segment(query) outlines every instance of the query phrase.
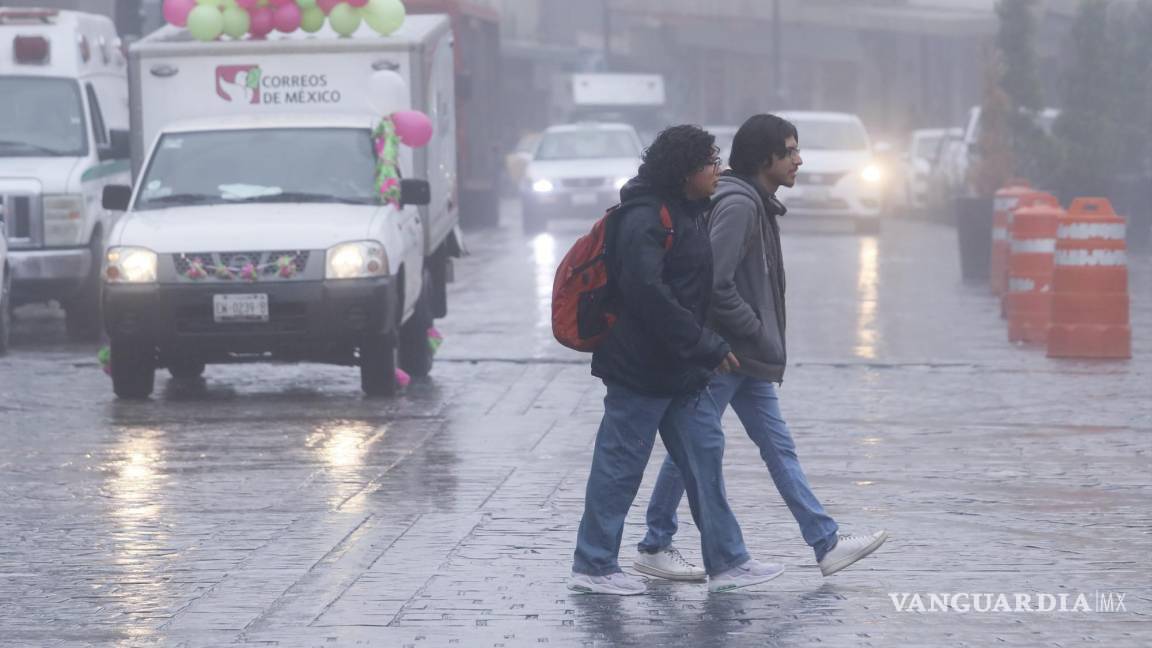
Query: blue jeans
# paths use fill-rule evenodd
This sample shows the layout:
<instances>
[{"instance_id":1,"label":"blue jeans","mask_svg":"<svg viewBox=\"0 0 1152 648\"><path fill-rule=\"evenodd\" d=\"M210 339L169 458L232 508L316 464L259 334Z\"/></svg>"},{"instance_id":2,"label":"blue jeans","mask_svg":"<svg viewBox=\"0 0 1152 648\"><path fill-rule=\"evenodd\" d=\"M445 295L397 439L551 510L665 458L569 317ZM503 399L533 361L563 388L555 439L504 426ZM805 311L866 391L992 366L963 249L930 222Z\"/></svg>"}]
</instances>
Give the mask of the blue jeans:
<instances>
[{"instance_id":1,"label":"blue jeans","mask_svg":"<svg viewBox=\"0 0 1152 648\"><path fill-rule=\"evenodd\" d=\"M604 415L596 438L591 470L586 491L584 512L579 529L573 565L573 572L601 576L620 571L618 557L626 516L637 493L658 432L683 481L679 493L687 492L693 518L700 530L704 565L708 574L720 574L749 560L738 523L728 506L722 475L724 440L718 404L708 391L676 399L647 396L614 383L607 383Z\"/></svg>"},{"instance_id":2,"label":"blue jeans","mask_svg":"<svg viewBox=\"0 0 1152 648\"><path fill-rule=\"evenodd\" d=\"M714 377L709 388L719 404L720 415L731 404L752 441L756 443L778 491L800 527L804 541L815 550L817 562L836 545L838 525L825 511L810 487L798 459L794 442L780 411L776 389L771 382L733 373ZM638 547L642 551L653 553L670 546L677 529L677 510L684 491L684 483L681 472L673 461L665 460L652 494L647 514L648 533Z\"/></svg>"}]
</instances>

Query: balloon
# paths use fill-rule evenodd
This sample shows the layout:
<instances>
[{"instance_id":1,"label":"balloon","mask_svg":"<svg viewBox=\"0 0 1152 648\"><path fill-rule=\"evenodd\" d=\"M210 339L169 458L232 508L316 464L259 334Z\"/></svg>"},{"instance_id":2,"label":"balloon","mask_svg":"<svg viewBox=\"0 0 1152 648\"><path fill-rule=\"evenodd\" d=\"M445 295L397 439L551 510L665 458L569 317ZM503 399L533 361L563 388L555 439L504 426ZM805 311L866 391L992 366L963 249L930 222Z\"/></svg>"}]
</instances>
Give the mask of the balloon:
<instances>
[{"instance_id":1,"label":"balloon","mask_svg":"<svg viewBox=\"0 0 1152 648\"><path fill-rule=\"evenodd\" d=\"M393 113L391 117L396 129L397 134L405 145L415 148L419 148L427 145L433 134L433 125L431 119L422 112L409 110Z\"/></svg>"},{"instance_id":2,"label":"balloon","mask_svg":"<svg viewBox=\"0 0 1152 648\"><path fill-rule=\"evenodd\" d=\"M332 10L329 15L329 20L333 30L342 36L349 36L358 30L362 22L361 11L346 4L338 4Z\"/></svg>"},{"instance_id":3,"label":"balloon","mask_svg":"<svg viewBox=\"0 0 1152 648\"><path fill-rule=\"evenodd\" d=\"M212 41L220 37L224 30L224 20L223 15L217 6L198 5L188 14L187 27L190 34L199 41Z\"/></svg>"},{"instance_id":4,"label":"balloon","mask_svg":"<svg viewBox=\"0 0 1152 648\"><path fill-rule=\"evenodd\" d=\"M401 0L369 0L363 10L364 20L373 30L382 35L390 35L399 29L404 22L406 13L405 8Z\"/></svg>"},{"instance_id":5,"label":"balloon","mask_svg":"<svg viewBox=\"0 0 1152 648\"><path fill-rule=\"evenodd\" d=\"M251 25L251 17L247 11L237 6L225 9L223 13L223 32L234 39L239 39L249 32Z\"/></svg>"},{"instance_id":6,"label":"balloon","mask_svg":"<svg viewBox=\"0 0 1152 648\"><path fill-rule=\"evenodd\" d=\"M308 33L315 33L322 29L326 19L324 12L318 7L314 7L306 9L302 12L301 24L301 28Z\"/></svg>"},{"instance_id":7,"label":"balloon","mask_svg":"<svg viewBox=\"0 0 1152 648\"><path fill-rule=\"evenodd\" d=\"M349 5L355 8L361 8L368 4L368 0L345 0Z\"/></svg>"},{"instance_id":8,"label":"balloon","mask_svg":"<svg viewBox=\"0 0 1152 648\"><path fill-rule=\"evenodd\" d=\"M410 93L408 86L404 78L395 71L387 70L382 70L372 74L369 81L368 103L371 110L375 113L383 115L406 109L411 106Z\"/></svg>"},{"instance_id":9,"label":"balloon","mask_svg":"<svg viewBox=\"0 0 1152 648\"><path fill-rule=\"evenodd\" d=\"M267 4L274 8L282 7L288 4L292 3L291 0L268 0Z\"/></svg>"},{"instance_id":10,"label":"balloon","mask_svg":"<svg viewBox=\"0 0 1152 648\"><path fill-rule=\"evenodd\" d=\"M164 0L162 10L165 20L171 24L180 27L185 27L190 13L196 6L196 0Z\"/></svg>"},{"instance_id":11,"label":"balloon","mask_svg":"<svg viewBox=\"0 0 1152 648\"><path fill-rule=\"evenodd\" d=\"M263 38L273 31L274 27L273 22L273 15L271 10L265 7L257 7L250 12L250 33L253 38L259 39Z\"/></svg>"},{"instance_id":12,"label":"balloon","mask_svg":"<svg viewBox=\"0 0 1152 648\"><path fill-rule=\"evenodd\" d=\"M257 7L259 0L236 0L236 4L241 8L247 10L251 10Z\"/></svg>"},{"instance_id":13,"label":"balloon","mask_svg":"<svg viewBox=\"0 0 1152 648\"><path fill-rule=\"evenodd\" d=\"M302 19L302 13L299 7L295 4L289 3L281 6L273 10L273 24L276 29L284 33L290 33L295 31L300 28Z\"/></svg>"},{"instance_id":14,"label":"balloon","mask_svg":"<svg viewBox=\"0 0 1152 648\"><path fill-rule=\"evenodd\" d=\"M333 9L343 1L341 0L317 0L317 5L326 15L330 14Z\"/></svg>"},{"instance_id":15,"label":"balloon","mask_svg":"<svg viewBox=\"0 0 1152 648\"><path fill-rule=\"evenodd\" d=\"M196 0L197 4L207 6L213 7L219 9L222 3L221 0Z\"/></svg>"},{"instance_id":16,"label":"balloon","mask_svg":"<svg viewBox=\"0 0 1152 648\"><path fill-rule=\"evenodd\" d=\"M296 0L296 3L302 11L303 11L317 7L317 0Z\"/></svg>"}]
</instances>

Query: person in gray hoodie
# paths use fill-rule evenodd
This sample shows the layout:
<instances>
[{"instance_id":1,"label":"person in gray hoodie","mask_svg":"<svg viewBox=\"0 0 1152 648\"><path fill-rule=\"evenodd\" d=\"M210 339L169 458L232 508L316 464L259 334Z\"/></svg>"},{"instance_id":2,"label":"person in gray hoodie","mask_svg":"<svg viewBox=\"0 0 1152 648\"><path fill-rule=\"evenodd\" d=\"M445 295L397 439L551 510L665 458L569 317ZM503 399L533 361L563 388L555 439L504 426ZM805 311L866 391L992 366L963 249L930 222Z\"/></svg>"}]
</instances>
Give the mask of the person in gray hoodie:
<instances>
[{"instance_id":1,"label":"person in gray hoodie","mask_svg":"<svg viewBox=\"0 0 1152 648\"><path fill-rule=\"evenodd\" d=\"M787 210L774 196L779 187L793 187L802 162L795 125L775 115L761 114L749 118L736 133L729 158L731 169L721 175L708 217L713 259L713 295L708 324L728 342L740 365L734 372L713 377L708 387L721 415L730 403L757 447L780 494L793 515L824 576L828 576L871 554L888 539L885 531L863 534L840 534L838 524L828 515L811 489L797 456L795 444L780 411L776 383L782 383L787 360L786 343L785 276L778 219ZM674 462L664 461L647 510L647 535L639 545L634 567L644 574L674 580L699 580L705 574L681 555L672 543L677 527L676 511L684 492L684 481Z\"/></svg>"}]
</instances>

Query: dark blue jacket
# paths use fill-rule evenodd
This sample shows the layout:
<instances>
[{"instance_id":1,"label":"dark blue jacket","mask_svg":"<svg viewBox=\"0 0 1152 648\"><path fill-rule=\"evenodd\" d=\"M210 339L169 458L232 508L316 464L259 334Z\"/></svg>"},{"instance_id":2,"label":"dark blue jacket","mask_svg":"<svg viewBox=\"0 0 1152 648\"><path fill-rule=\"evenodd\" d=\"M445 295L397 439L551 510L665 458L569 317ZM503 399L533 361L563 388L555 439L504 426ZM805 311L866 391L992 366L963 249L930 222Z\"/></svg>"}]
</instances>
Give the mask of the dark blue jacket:
<instances>
[{"instance_id":1,"label":"dark blue jacket","mask_svg":"<svg viewBox=\"0 0 1152 648\"><path fill-rule=\"evenodd\" d=\"M649 395L675 397L704 389L713 372L731 350L728 344L717 334L704 326L712 295L712 250L705 220L708 201L693 202L660 196L642 180L636 177L621 190L621 209L614 213L609 234L609 266L614 285L613 303L619 318L605 341L593 354L592 375ZM665 252L666 230L659 220L660 204L668 205L674 228L672 247Z\"/></svg>"}]
</instances>

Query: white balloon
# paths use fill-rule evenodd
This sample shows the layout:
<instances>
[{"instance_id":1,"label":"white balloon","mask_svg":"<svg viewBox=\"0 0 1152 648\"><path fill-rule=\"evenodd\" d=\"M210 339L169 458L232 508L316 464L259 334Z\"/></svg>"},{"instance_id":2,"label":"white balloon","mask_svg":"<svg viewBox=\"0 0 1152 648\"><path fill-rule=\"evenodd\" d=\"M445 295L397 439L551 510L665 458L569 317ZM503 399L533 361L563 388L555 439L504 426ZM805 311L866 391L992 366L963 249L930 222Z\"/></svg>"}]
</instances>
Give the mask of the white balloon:
<instances>
[{"instance_id":1,"label":"white balloon","mask_svg":"<svg viewBox=\"0 0 1152 648\"><path fill-rule=\"evenodd\" d=\"M370 79L368 97L369 107L374 113L385 116L401 110L411 109L411 97L409 88L403 77L393 70L383 70L374 73Z\"/></svg>"}]
</instances>

